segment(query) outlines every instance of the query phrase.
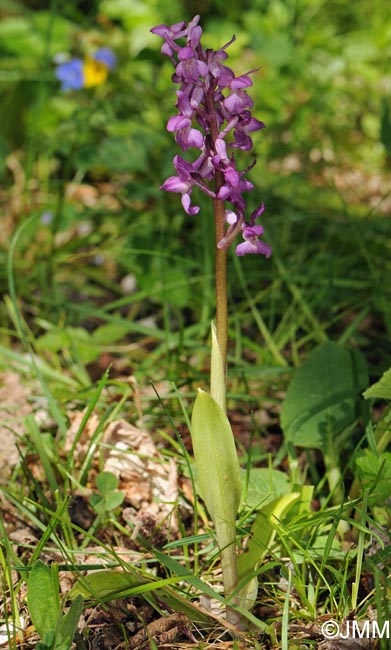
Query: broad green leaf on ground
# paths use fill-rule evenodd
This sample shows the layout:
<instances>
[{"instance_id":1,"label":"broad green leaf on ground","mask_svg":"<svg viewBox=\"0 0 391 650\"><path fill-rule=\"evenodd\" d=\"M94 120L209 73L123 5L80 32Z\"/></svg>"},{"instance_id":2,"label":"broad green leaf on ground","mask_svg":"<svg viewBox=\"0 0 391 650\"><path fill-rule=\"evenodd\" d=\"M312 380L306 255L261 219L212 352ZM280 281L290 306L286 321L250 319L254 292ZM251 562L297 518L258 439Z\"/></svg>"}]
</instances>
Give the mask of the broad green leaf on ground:
<instances>
[{"instance_id":1,"label":"broad green leaf on ground","mask_svg":"<svg viewBox=\"0 0 391 650\"><path fill-rule=\"evenodd\" d=\"M48 566L39 559L32 567L29 578L27 588L27 603L30 616L33 623L37 631L42 639L47 632L55 631L60 615L60 604L58 574L57 567L54 565Z\"/></svg>"},{"instance_id":2,"label":"broad green leaf on ground","mask_svg":"<svg viewBox=\"0 0 391 650\"><path fill-rule=\"evenodd\" d=\"M98 599L113 600L130 594L143 596L154 607L159 610L161 602L165 604L175 611L181 611L187 614L191 620L202 622L210 622L210 616L199 607L193 604L191 600L184 597L169 586L185 579L184 575L162 580L155 580L150 577L144 577L128 567L128 571L108 570L96 571L80 579L76 582L69 595L71 599L81 596L86 599Z\"/></svg>"},{"instance_id":3,"label":"broad green leaf on ground","mask_svg":"<svg viewBox=\"0 0 391 650\"><path fill-rule=\"evenodd\" d=\"M369 489L369 501L375 505L383 505L389 499L391 492L391 452L385 452L378 455L366 448L355 460L356 471L362 483L363 487Z\"/></svg>"},{"instance_id":4,"label":"broad green leaf on ground","mask_svg":"<svg viewBox=\"0 0 391 650\"><path fill-rule=\"evenodd\" d=\"M286 440L295 445L326 450L330 437L334 438L358 418L361 394L368 382L368 374L365 359L358 351L349 350L334 342L328 341L315 348L295 374L290 384L282 406L281 421Z\"/></svg>"},{"instance_id":5,"label":"broad green leaf on ground","mask_svg":"<svg viewBox=\"0 0 391 650\"><path fill-rule=\"evenodd\" d=\"M365 399L382 399L391 400L391 368L389 368L376 383L369 387L363 394Z\"/></svg>"},{"instance_id":6,"label":"broad green leaf on ground","mask_svg":"<svg viewBox=\"0 0 391 650\"><path fill-rule=\"evenodd\" d=\"M249 480L247 488L246 505L251 508L263 507L272 500L289 492L290 490L290 481L287 473L271 468L252 468L250 472Z\"/></svg>"},{"instance_id":7,"label":"broad green leaf on ground","mask_svg":"<svg viewBox=\"0 0 391 650\"><path fill-rule=\"evenodd\" d=\"M78 595L72 603L72 604L68 611L63 618L60 625L59 632L60 636L63 640L67 648L71 647L70 646L76 631L78 622L82 613L84 600L81 595Z\"/></svg>"}]
</instances>

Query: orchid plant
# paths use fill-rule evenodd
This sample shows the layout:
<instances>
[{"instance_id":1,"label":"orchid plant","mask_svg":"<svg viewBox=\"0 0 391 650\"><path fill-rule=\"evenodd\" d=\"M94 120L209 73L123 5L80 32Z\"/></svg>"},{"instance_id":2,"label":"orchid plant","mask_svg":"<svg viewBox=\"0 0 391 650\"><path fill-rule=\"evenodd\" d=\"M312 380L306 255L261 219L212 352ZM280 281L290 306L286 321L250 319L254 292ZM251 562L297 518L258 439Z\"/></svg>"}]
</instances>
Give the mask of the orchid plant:
<instances>
[{"instance_id":1,"label":"orchid plant","mask_svg":"<svg viewBox=\"0 0 391 650\"><path fill-rule=\"evenodd\" d=\"M195 187L212 199L214 215L216 244L215 267L216 325L212 324L211 382L210 395L200 389L193 409L191 434L201 494L214 524L216 537L221 554L224 589L228 600L233 606L239 602L233 594L238 583L238 567L235 541L236 535L236 519L241 497L241 474L232 431L226 413L226 378L228 327L227 288L227 251L239 234L244 241L236 245L235 255L260 254L268 258L272 252L270 246L262 240L263 227L256 222L266 208L262 202L247 218L245 193L253 190L254 186L246 176L256 161L242 171L238 170L235 155L236 150L249 151L253 145L250 134L264 128L264 123L251 115L253 101L246 91L253 83L250 75L256 70L238 76L226 65L227 49L235 37L218 50L204 49L201 43L202 30L198 14L191 21L153 27L151 32L165 39L160 52L170 59L175 69L172 79L177 86L177 114L169 118L167 128L183 151L197 150L196 158L191 162L177 154L173 161L176 173L162 184L161 189L180 194L183 207L188 216L199 214L200 207L192 202L192 192ZM233 608L228 607L227 616L231 622L237 622L237 615Z\"/></svg>"}]
</instances>

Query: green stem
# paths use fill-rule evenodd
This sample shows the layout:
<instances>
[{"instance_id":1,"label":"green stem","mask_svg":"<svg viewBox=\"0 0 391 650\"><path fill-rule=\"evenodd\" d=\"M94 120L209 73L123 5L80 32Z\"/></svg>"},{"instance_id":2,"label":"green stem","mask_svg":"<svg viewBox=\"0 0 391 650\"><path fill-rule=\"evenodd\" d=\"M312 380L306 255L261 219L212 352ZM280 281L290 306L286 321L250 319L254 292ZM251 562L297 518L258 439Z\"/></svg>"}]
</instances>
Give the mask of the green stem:
<instances>
[{"instance_id":1,"label":"green stem","mask_svg":"<svg viewBox=\"0 0 391 650\"><path fill-rule=\"evenodd\" d=\"M227 362L228 328L227 268L227 250L218 248L218 243L226 237L225 208L224 201L214 197L215 243L215 277L216 315L215 334L219 350L216 355L212 352L211 375L211 395L226 413L226 384ZM229 596L237 585L237 565L235 535L235 521L232 522L233 528L230 532L229 539L225 537L227 522L223 526L224 535L220 534L221 523L215 520L216 534L221 551L222 570L225 596ZM213 92L208 92L206 96L206 105L209 116L212 143L215 143L219 134L219 130L217 122L213 96ZM237 625L239 621L238 613L228 605L226 611L227 620L233 625ZM224 174L216 169L215 178L215 193L217 198L219 190L224 184ZM233 606L238 601L235 597L232 601Z\"/></svg>"},{"instance_id":2,"label":"green stem","mask_svg":"<svg viewBox=\"0 0 391 650\"><path fill-rule=\"evenodd\" d=\"M224 373L224 382L225 382L227 359L228 319L227 294L227 251L216 247L220 241L224 239L226 233L225 216L225 208L224 201L217 198L213 200L214 206L215 232L216 255L215 253L215 281L216 303L216 333L223 363ZM206 105L208 114L211 133L211 139L214 144L218 138L219 132L214 104L213 91L206 94ZM215 189L216 197L224 182L224 174L220 171L216 170L215 177Z\"/></svg>"}]
</instances>

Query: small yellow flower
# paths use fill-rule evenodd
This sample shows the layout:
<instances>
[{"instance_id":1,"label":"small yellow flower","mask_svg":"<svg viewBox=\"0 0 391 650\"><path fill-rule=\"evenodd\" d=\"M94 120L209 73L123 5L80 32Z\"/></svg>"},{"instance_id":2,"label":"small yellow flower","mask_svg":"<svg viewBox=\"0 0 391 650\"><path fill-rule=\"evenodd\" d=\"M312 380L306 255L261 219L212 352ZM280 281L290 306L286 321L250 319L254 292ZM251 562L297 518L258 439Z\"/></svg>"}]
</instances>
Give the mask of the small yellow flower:
<instances>
[{"instance_id":1,"label":"small yellow flower","mask_svg":"<svg viewBox=\"0 0 391 650\"><path fill-rule=\"evenodd\" d=\"M108 76L109 69L104 63L93 58L87 56L84 60L83 66L84 78L84 87L87 88L97 86L103 84L106 80Z\"/></svg>"}]
</instances>

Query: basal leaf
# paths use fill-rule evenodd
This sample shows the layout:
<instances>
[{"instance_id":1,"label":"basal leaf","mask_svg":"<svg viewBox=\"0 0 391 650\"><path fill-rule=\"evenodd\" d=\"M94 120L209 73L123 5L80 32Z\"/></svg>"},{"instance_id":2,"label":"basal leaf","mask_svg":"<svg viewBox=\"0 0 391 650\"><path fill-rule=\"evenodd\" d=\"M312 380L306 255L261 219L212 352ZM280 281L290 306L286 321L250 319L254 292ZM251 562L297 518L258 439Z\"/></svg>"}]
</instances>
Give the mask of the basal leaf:
<instances>
[{"instance_id":1,"label":"basal leaf","mask_svg":"<svg viewBox=\"0 0 391 650\"><path fill-rule=\"evenodd\" d=\"M291 441L294 445L321 449L325 452L330 437L335 437L355 421L359 413L359 402L362 391L367 385L367 369L364 358L359 352L349 350L334 342L329 341L322 344L313 351L295 374L289 386L287 394L282 406L281 421L286 440Z\"/></svg>"},{"instance_id":2,"label":"basal leaf","mask_svg":"<svg viewBox=\"0 0 391 650\"><path fill-rule=\"evenodd\" d=\"M369 488L370 492L369 499L370 503L381 506L388 502L391 492L391 452L385 452L379 455L366 448L355 460L356 471L361 481L363 487Z\"/></svg>"},{"instance_id":3,"label":"basal leaf","mask_svg":"<svg viewBox=\"0 0 391 650\"><path fill-rule=\"evenodd\" d=\"M32 567L29 578L27 588L27 603L30 616L33 623L37 631L41 638L47 633L55 630L60 616L60 605L58 575L58 571L55 565L48 566L39 559Z\"/></svg>"},{"instance_id":4,"label":"basal leaf","mask_svg":"<svg viewBox=\"0 0 391 650\"><path fill-rule=\"evenodd\" d=\"M83 607L83 599L81 595L78 595L73 602L67 613L63 618L61 623L59 632L61 637L69 649L72 641L75 634L78 622L82 613Z\"/></svg>"},{"instance_id":5,"label":"basal leaf","mask_svg":"<svg viewBox=\"0 0 391 650\"><path fill-rule=\"evenodd\" d=\"M363 394L365 399L382 399L391 400L391 368L389 368L376 383L369 387Z\"/></svg>"},{"instance_id":6,"label":"basal leaf","mask_svg":"<svg viewBox=\"0 0 391 650\"><path fill-rule=\"evenodd\" d=\"M252 468L250 472L246 498L246 505L252 508L264 507L268 503L278 497L288 493L290 490L290 481L287 473L271 468Z\"/></svg>"}]
</instances>

